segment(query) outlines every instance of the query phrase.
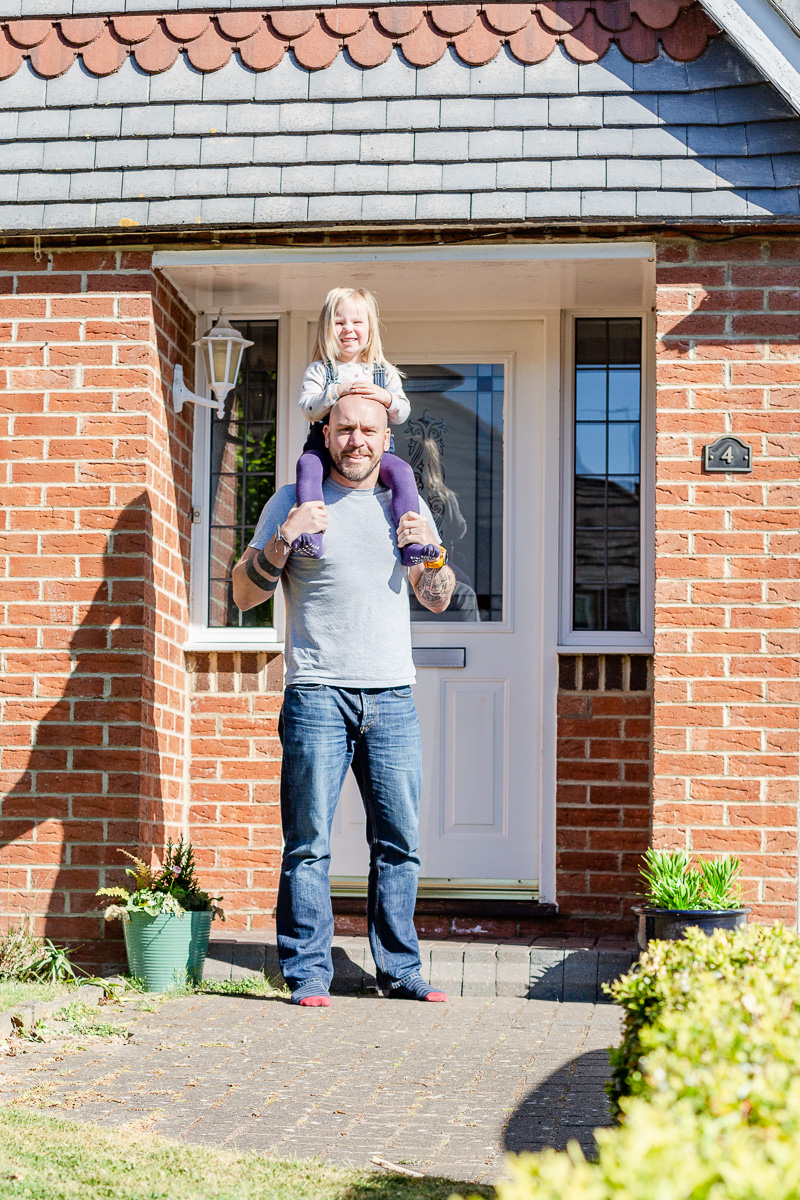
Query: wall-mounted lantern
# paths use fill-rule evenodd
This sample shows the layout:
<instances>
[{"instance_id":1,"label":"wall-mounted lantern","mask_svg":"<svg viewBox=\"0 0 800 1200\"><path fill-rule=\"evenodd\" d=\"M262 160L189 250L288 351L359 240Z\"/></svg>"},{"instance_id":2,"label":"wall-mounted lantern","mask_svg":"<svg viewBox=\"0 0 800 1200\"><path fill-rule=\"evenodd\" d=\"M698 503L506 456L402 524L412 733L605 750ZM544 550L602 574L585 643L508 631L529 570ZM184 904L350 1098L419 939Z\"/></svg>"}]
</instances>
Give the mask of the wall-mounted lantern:
<instances>
[{"instance_id":1,"label":"wall-mounted lantern","mask_svg":"<svg viewBox=\"0 0 800 1200\"><path fill-rule=\"evenodd\" d=\"M217 321L207 334L192 344L202 348L205 368L210 388L216 399L205 398L190 391L184 384L182 365L174 366L173 395L174 412L180 413L185 402L189 402L217 409L218 418L223 418L225 401L229 392L235 387L244 350L254 344L232 327L222 311Z\"/></svg>"}]
</instances>

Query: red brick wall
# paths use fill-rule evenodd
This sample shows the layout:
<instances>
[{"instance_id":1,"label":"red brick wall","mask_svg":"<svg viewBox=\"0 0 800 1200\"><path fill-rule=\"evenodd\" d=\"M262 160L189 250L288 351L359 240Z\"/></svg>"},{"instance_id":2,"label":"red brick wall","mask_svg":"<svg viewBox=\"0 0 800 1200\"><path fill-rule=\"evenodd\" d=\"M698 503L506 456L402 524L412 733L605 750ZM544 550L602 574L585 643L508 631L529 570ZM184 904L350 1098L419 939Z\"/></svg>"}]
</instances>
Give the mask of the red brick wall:
<instances>
[{"instance_id":1,"label":"red brick wall","mask_svg":"<svg viewBox=\"0 0 800 1200\"><path fill-rule=\"evenodd\" d=\"M112 252L0 255L0 411L6 439L0 462L6 506L2 507L2 606L0 714L4 730L1 766L4 796L0 810L0 914L5 922L29 912L37 929L57 938L89 939L102 933L95 888L121 874L116 846L159 845L168 826L178 830L185 815L182 788L187 709L181 650L187 618L190 411L177 419L168 407L169 363L188 351L191 316L168 286L152 274L149 254Z\"/></svg>"},{"instance_id":2,"label":"red brick wall","mask_svg":"<svg viewBox=\"0 0 800 1200\"><path fill-rule=\"evenodd\" d=\"M279 798L280 752L277 728L283 685L283 659L280 654L218 653L191 655L191 805L189 830L197 862L209 887L223 894L228 930L273 927L281 849L280 804Z\"/></svg>"},{"instance_id":3,"label":"red brick wall","mask_svg":"<svg viewBox=\"0 0 800 1200\"><path fill-rule=\"evenodd\" d=\"M758 918L795 920L797 903L798 691L800 560L797 507L800 502L800 238L732 239L709 243L676 238L664 242L658 256L658 344L657 584L655 682L655 843L715 854L730 852L743 857L746 893ZM701 468L702 445L727 432L735 433L754 447L754 473L747 475L705 475Z\"/></svg>"},{"instance_id":4,"label":"red brick wall","mask_svg":"<svg viewBox=\"0 0 800 1200\"><path fill-rule=\"evenodd\" d=\"M564 655L559 661L557 780L557 896L560 918L582 923L583 932L619 930L622 935L632 934L630 907L640 890L639 865L650 838L652 705L650 660L644 656L604 655Z\"/></svg>"}]
</instances>

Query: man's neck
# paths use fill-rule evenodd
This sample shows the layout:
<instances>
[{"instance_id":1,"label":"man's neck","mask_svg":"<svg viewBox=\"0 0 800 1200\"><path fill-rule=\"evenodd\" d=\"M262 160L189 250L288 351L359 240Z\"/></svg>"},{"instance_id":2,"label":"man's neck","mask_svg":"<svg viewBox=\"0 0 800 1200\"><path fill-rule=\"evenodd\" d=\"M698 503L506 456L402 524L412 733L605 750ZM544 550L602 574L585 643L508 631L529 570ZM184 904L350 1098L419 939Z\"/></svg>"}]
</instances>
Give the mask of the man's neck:
<instances>
[{"instance_id":1,"label":"man's neck","mask_svg":"<svg viewBox=\"0 0 800 1200\"><path fill-rule=\"evenodd\" d=\"M380 463L378 463L372 473L362 481L355 481L348 479L339 472L335 466L331 465L329 477L332 481L342 487L357 490L371 490L375 488L378 482L380 470Z\"/></svg>"}]
</instances>

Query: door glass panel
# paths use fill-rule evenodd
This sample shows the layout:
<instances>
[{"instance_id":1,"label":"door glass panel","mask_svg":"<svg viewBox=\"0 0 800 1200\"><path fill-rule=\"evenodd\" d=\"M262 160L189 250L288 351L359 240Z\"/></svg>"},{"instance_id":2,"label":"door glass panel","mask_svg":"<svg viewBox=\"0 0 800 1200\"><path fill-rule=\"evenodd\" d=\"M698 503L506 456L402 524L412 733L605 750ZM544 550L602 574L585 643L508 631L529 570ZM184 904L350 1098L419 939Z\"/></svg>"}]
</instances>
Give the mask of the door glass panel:
<instances>
[{"instance_id":1,"label":"door glass panel","mask_svg":"<svg viewBox=\"0 0 800 1200\"><path fill-rule=\"evenodd\" d=\"M208 622L210 627L269 626L273 625L273 604L271 600L243 613L233 604L231 570L249 542L262 509L275 490L276 387L277 383L277 321L237 322L235 327L254 344L244 357L236 389L228 395L223 419L212 418L211 443L209 565L209 605Z\"/></svg>"},{"instance_id":2,"label":"door glass panel","mask_svg":"<svg viewBox=\"0 0 800 1200\"><path fill-rule=\"evenodd\" d=\"M412 465L419 490L432 512L456 576L456 589L449 608L441 615L432 614L411 597L412 622L501 621L503 616L503 506L504 368L502 364L458 364L400 364L405 389L412 406L412 416L396 437L396 453Z\"/></svg>"}]
</instances>

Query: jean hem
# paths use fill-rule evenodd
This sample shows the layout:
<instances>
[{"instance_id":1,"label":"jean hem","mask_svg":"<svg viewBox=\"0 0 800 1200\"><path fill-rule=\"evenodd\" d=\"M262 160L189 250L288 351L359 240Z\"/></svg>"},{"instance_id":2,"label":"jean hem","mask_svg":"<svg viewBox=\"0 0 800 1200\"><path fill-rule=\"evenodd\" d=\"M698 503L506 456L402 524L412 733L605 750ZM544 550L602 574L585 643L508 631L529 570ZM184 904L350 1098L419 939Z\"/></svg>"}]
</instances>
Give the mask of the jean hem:
<instances>
[{"instance_id":1,"label":"jean hem","mask_svg":"<svg viewBox=\"0 0 800 1200\"><path fill-rule=\"evenodd\" d=\"M291 999L292 1003L297 1003L302 999L311 996L329 996L329 985L325 984L323 980L311 980L303 982L293 989L291 995Z\"/></svg>"}]
</instances>

